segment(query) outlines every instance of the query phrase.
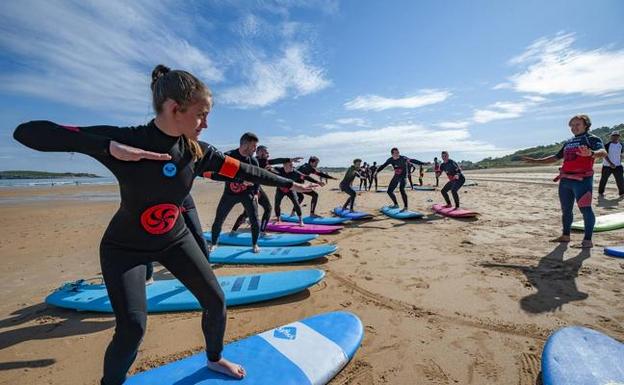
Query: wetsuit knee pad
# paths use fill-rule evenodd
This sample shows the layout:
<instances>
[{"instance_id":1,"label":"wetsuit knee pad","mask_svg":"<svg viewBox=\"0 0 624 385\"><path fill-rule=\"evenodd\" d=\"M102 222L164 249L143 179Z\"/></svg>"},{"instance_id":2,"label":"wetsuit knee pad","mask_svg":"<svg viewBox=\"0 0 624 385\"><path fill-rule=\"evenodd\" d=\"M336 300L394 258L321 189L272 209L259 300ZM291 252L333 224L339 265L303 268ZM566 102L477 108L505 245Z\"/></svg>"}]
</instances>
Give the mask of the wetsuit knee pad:
<instances>
[{"instance_id":1,"label":"wetsuit knee pad","mask_svg":"<svg viewBox=\"0 0 624 385\"><path fill-rule=\"evenodd\" d=\"M577 205L580 209L588 207L591 207L592 197L592 191L588 191L580 197L577 201Z\"/></svg>"}]
</instances>

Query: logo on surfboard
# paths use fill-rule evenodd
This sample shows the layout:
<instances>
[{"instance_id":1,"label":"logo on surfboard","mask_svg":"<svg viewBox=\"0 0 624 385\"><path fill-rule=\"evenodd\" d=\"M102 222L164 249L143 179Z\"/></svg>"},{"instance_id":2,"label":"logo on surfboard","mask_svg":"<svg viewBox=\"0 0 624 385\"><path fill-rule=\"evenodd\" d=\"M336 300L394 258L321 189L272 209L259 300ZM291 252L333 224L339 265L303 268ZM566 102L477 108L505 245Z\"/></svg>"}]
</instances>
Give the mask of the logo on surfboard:
<instances>
[{"instance_id":1,"label":"logo on surfboard","mask_svg":"<svg viewBox=\"0 0 624 385\"><path fill-rule=\"evenodd\" d=\"M285 326L287 327L282 327L275 329L273 334L275 338L277 338L289 340L294 340L296 339L297 331L296 327L290 326Z\"/></svg>"}]
</instances>

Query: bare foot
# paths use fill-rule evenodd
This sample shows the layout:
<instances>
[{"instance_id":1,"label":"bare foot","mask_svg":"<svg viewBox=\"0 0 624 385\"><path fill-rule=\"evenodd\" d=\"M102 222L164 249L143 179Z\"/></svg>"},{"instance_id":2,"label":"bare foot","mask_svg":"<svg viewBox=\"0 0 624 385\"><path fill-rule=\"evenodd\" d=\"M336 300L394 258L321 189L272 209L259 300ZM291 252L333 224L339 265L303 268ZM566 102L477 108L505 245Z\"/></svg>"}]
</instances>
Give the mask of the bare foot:
<instances>
[{"instance_id":1,"label":"bare foot","mask_svg":"<svg viewBox=\"0 0 624 385\"><path fill-rule=\"evenodd\" d=\"M299 225L299 227L304 227L305 226L303 220L300 220Z\"/></svg>"},{"instance_id":2,"label":"bare foot","mask_svg":"<svg viewBox=\"0 0 624 385\"><path fill-rule=\"evenodd\" d=\"M409 208L405 207L404 208L399 211L401 212L405 212L409 210L407 209Z\"/></svg>"},{"instance_id":3,"label":"bare foot","mask_svg":"<svg viewBox=\"0 0 624 385\"><path fill-rule=\"evenodd\" d=\"M443 208L450 208L453 206L449 204L446 205L444 205Z\"/></svg>"},{"instance_id":4,"label":"bare foot","mask_svg":"<svg viewBox=\"0 0 624 385\"><path fill-rule=\"evenodd\" d=\"M217 249L217 245L215 243L213 246L212 244L209 248L209 252L212 252L216 250Z\"/></svg>"},{"instance_id":5,"label":"bare foot","mask_svg":"<svg viewBox=\"0 0 624 385\"><path fill-rule=\"evenodd\" d=\"M571 240L569 235L562 235L557 238L551 239L550 242L557 242L566 243L571 241L569 240Z\"/></svg>"},{"instance_id":6,"label":"bare foot","mask_svg":"<svg viewBox=\"0 0 624 385\"><path fill-rule=\"evenodd\" d=\"M148 286L154 283L154 280L152 276L150 279L149 277L149 279L145 281L145 286Z\"/></svg>"},{"instance_id":7,"label":"bare foot","mask_svg":"<svg viewBox=\"0 0 624 385\"><path fill-rule=\"evenodd\" d=\"M241 366L237 364L233 363L229 361L222 357L219 361L214 362L208 361L207 364L208 369L221 373L234 378L241 379L246 375L245 369Z\"/></svg>"},{"instance_id":8,"label":"bare foot","mask_svg":"<svg viewBox=\"0 0 624 385\"><path fill-rule=\"evenodd\" d=\"M261 249L260 248L258 245L253 245L253 253L259 253Z\"/></svg>"}]
</instances>

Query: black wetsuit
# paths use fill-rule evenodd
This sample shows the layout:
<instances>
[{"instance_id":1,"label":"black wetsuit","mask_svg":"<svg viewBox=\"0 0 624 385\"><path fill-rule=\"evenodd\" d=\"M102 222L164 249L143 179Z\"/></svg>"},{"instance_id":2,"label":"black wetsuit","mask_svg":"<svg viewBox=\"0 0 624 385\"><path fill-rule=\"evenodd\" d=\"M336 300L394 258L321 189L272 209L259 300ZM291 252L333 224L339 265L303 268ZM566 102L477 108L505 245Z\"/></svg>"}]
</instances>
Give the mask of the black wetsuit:
<instances>
[{"instance_id":1,"label":"black wetsuit","mask_svg":"<svg viewBox=\"0 0 624 385\"><path fill-rule=\"evenodd\" d=\"M276 189L275 202L274 201L276 217L279 219L281 215L281 202L284 196L286 196L290 199L293 204L293 209L297 216L302 217L302 213L300 205L298 200L295 194L292 190L285 188L278 188ZM289 179L295 182L299 182L305 180L315 182L314 179L306 175L301 174L299 171L295 170L288 172L282 167L277 167L273 169L274 172L282 177Z\"/></svg>"},{"instance_id":2,"label":"black wetsuit","mask_svg":"<svg viewBox=\"0 0 624 385\"><path fill-rule=\"evenodd\" d=\"M450 199L448 193L449 189L452 193L455 203L455 207L459 209L460 203L460 198L459 200L458 190L462 187L465 182L465 177L464 177L460 167L455 161L450 159L446 162L441 163L440 168L441 171L446 173L449 180L442 189L441 192L445 200L447 205L451 205ZM454 178L458 175L458 179Z\"/></svg>"},{"instance_id":3,"label":"black wetsuit","mask_svg":"<svg viewBox=\"0 0 624 385\"><path fill-rule=\"evenodd\" d=\"M410 164L408 168L408 178L409 184L411 189L413 189L414 183L413 185L412 174L415 171L416 167L412 164Z\"/></svg>"},{"instance_id":4,"label":"black wetsuit","mask_svg":"<svg viewBox=\"0 0 624 385\"><path fill-rule=\"evenodd\" d=\"M258 240L260 229L257 206L254 200L254 196L259 192L259 185L251 185L245 184L243 179L233 180L215 174L212 179L226 181L224 191L218 204L214 220L211 231L212 239L211 244L216 245L221 232L223 223L231 210L237 203L241 203L250 222L252 237L252 245L256 245ZM258 166L259 164L254 156L243 156L238 149L233 149L224 154L230 156L242 162Z\"/></svg>"},{"instance_id":5,"label":"black wetsuit","mask_svg":"<svg viewBox=\"0 0 624 385\"><path fill-rule=\"evenodd\" d=\"M328 174L322 172L318 170L309 163L305 163L297 168L297 171L304 175L308 176L312 174L319 176L320 178L331 179L336 179ZM311 196L310 215L315 215L316 206L317 206L319 194L315 191L311 191L304 193L297 193L297 198L300 205L304 199L304 194ZM319 183L316 181L312 183Z\"/></svg>"},{"instance_id":6,"label":"black wetsuit","mask_svg":"<svg viewBox=\"0 0 624 385\"><path fill-rule=\"evenodd\" d=\"M100 245L100 259L102 272L116 320L115 333L106 351L102 384L120 384L124 382L126 374L136 357L145 330L147 317L145 288L146 266L149 262L158 261L186 286L198 300L203 309L201 322L209 361L220 360L226 321L224 296L204 252L187 227L180 213L182 203L188 196L195 177L213 172L232 178L243 178L252 182L291 188L292 181L278 177L268 172L225 156L207 143L199 142L205 156L195 162L185 138L169 136L156 127L154 120L146 125L124 128L109 126L76 127L58 125L48 121L33 121L18 126L14 133L14 139L35 150L55 152L77 152L90 155L108 168L118 180L121 198L121 204L105 232ZM135 162L126 162L115 159L108 153L111 140L150 151L172 155L169 161L142 160Z\"/></svg>"},{"instance_id":7,"label":"black wetsuit","mask_svg":"<svg viewBox=\"0 0 624 385\"><path fill-rule=\"evenodd\" d=\"M394 171L394 175L390 182L387 192L396 207L398 204L394 191L398 185L405 208L408 208L408 202L407 195L405 191L406 178L410 167L410 163L419 165L424 163L415 159L410 159L402 155L395 159L391 156L383 165L379 166L377 173L381 172L387 165L392 165Z\"/></svg>"},{"instance_id":8,"label":"black wetsuit","mask_svg":"<svg viewBox=\"0 0 624 385\"><path fill-rule=\"evenodd\" d=\"M260 223L260 231L265 232L273 209L270 200L268 196L261 186L258 186L258 204L263 207L263 214ZM290 158L277 158L273 159L259 158L255 158L258 163L259 167L267 170L271 170L271 165L280 164L290 161ZM243 211L236 220L231 231L237 231L238 229L244 222L247 217L246 211Z\"/></svg>"},{"instance_id":9,"label":"black wetsuit","mask_svg":"<svg viewBox=\"0 0 624 385\"><path fill-rule=\"evenodd\" d=\"M369 188L372 188L373 182L374 180L375 186L375 190L379 189L378 188L378 179L377 172L378 166L374 165L371 165L369 169Z\"/></svg>"},{"instance_id":10,"label":"black wetsuit","mask_svg":"<svg viewBox=\"0 0 624 385\"><path fill-rule=\"evenodd\" d=\"M349 195L349 197L343 206L343 209L346 209L349 205L352 212L353 210L356 196L356 192L352 189L351 185L356 177L360 177L359 171L355 166L351 166L346 172L344 177L339 185L341 190Z\"/></svg>"},{"instance_id":11,"label":"black wetsuit","mask_svg":"<svg viewBox=\"0 0 624 385\"><path fill-rule=\"evenodd\" d=\"M361 167L359 172L360 178L360 183L359 190L362 191L362 185L364 185L364 190L368 190L368 167Z\"/></svg>"}]
</instances>

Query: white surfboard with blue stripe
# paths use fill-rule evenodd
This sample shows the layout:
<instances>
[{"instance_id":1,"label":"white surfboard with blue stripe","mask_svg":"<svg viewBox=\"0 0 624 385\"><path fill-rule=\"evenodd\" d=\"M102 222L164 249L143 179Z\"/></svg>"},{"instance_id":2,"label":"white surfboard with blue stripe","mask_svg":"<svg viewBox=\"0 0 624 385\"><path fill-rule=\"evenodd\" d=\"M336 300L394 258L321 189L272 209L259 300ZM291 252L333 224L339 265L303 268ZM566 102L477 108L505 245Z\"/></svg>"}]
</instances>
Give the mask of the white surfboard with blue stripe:
<instances>
[{"instance_id":1,"label":"white surfboard with blue stripe","mask_svg":"<svg viewBox=\"0 0 624 385\"><path fill-rule=\"evenodd\" d=\"M318 315L252 336L226 345L223 353L224 357L245 367L247 376L235 384L256 385L264 384L281 385L324 385L337 375L352 358L360 345L364 334L363 326L358 317L348 312L338 311ZM184 359L135 375L127 380L126 385L168 384L187 385L217 385L233 384L232 379L206 369L206 353L200 353Z\"/></svg>"}]
</instances>

